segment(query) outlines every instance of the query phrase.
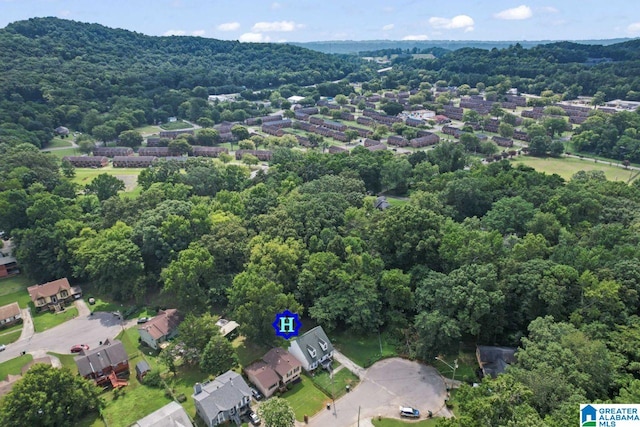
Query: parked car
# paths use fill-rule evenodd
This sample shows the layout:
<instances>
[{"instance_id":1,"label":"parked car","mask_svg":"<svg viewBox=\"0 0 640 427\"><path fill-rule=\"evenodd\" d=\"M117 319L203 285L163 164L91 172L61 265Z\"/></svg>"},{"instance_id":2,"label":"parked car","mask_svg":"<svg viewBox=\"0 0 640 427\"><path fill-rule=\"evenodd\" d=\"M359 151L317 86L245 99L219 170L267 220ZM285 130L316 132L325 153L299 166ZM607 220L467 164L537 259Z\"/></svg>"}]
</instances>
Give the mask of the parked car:
<instances>
[{"instance_id":1,"label":"parked car","mask_svg":"<svg viewBox=\"0 0 640 427\"><path fill-rule=\"evenodd\" d=\"M73 345L70 350L71 353L76 353L80 352L84 350L86 351L90 349L91 348L87 345L85 344L76 344L78 345Z\"/></svg>"},{"instance_id":2,"label":"parked car","mask_svg":"<svg viewBox=\"0 0 640 427\"><path fill-rule=\"evenodd\" d=\"M261 400L264 396L257 390L255 388L251 388L251 391L254 398L257 401Z\"/></svg>"},{"instance_id":3,"label":"parked car","mask_svg":"<svg viewBox=\"0 0 640 427\"><path fill-rule=\"evenodd\" d=\"M420 417L420 413L417 409L409 407L400 407L400 417L418 418Z\"/></svg>"},{"instance_id":4,"label":"parked car","mask_svg":"<svg viewBox=\"0 0 640 427\"><path fill-rule=\"evenodd\" d=\"M6 349L6 345L2 344L0 346L0 351L4 351Z\"/></svg>"},{"instance_id":5,"label":"parked car","mask_svg":"<svg viewBox=\"0 0 640 427\"><path fill-rule=\"evenodd\" d=\"M251 422L254 426L260 425L261 424L261 420L256 413L252 412L249 412L248 415Z\"/></svg>"},{"instance_id":6,"label":"parked car","mask_svg":"<svg viewBox=\"0 0 640 427\"><path fill-rule=\"evenodd\" d=\"M138 324L142 324L147 322L151 319L148 317L140 317L142 318L138 318L137 321Z\"/></svg>"}]
</instances>

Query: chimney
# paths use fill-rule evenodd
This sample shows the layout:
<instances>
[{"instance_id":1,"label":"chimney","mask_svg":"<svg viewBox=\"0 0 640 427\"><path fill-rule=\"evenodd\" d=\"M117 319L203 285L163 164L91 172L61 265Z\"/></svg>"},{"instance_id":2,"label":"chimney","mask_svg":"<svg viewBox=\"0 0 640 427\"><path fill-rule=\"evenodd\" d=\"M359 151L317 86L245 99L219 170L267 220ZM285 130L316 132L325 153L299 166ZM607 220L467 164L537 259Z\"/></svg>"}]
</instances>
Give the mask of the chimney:
<instances>
[{"instance_id":1,"label":"chimney","mask_svg":"<svg viewBox=\"0 0 640 427\"><path fill-rule=\"evenodd\" d=\"M202 392L202 387L201 383L196 383L194 386L194 394L197 395Z\"/></svg>"}]
</instances>

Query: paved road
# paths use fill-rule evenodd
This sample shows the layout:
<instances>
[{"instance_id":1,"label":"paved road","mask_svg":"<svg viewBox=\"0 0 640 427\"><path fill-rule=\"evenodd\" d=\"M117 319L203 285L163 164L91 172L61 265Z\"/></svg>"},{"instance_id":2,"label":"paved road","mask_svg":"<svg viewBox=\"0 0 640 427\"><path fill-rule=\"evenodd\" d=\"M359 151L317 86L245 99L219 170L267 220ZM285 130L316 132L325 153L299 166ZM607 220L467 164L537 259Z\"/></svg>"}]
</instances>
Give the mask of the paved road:
<instances>
[{"instance_id":1,"label":"paved road","mask_svg":"<svg viewBox=\"0 0 640 427\"><path fill-rule=\"evenodd\" d=\"M0 362L15 358L23 352L33 352L42 350L69 354L70 347L75 344L86 344L93 348L98 346L100 341L113 338L125 328L135 325L136 320L123 323L111 313L98 312L91 316L87 314L88 310L85 304L84 308L79 307L79 312L83 314L51 329L29 336L28 334L19 340L7 346L6 350L0 353Z\"/></svg>"},{"instance_id":2,"label":"paved road","mask_svg":"<svg viewBox=\"0 0 640 427\"><path fill-rule=\"evenodd\" d=\"M403 406L409 406L419 409L421 413L425 415L430 411L436 416L452 416L444 406L444 400L447 394L444 382L435 368L399 358L392 358L378 362L365 371L364 377L356 388L337 401L334 408L330 410L325 409L311 419L308 425L312 427L350 427L356 425L358 420L358 412L360 408L360 420L370 419L379 415L386 417L399 418L398 407Z\"/></svg>"}]
</instances>

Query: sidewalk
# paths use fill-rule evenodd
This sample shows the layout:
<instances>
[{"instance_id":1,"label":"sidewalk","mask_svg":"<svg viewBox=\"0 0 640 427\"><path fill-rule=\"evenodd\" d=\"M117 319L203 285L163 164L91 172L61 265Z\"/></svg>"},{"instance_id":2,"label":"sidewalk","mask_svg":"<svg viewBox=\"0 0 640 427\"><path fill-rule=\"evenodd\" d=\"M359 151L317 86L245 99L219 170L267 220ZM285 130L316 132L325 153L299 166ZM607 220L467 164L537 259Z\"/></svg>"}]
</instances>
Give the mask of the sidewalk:
<instances>
[{"instance_id":1,"label":"sidewalk","mask_svg":"<svg viewBox=\"0 0 640 427\"><path fill-rule=\"evenodd\" d=\"M21 314L23 321L23 325L22 332L19 339L20 340L30 339L34 334L35 332L30 310L29 308L21 309Z\"/></svg>"}]
</instances>

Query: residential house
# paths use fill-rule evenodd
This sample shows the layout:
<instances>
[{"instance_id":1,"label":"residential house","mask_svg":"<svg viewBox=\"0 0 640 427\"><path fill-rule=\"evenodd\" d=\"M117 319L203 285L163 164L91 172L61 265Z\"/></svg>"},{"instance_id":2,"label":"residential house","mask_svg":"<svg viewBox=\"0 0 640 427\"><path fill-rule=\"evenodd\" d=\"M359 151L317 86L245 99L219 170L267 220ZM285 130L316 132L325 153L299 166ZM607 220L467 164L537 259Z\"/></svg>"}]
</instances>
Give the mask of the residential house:
<instances>
[{"instance_id":1,"label":"residential house","mask_svg":"<svg viewBox=\"0 0 640 427\"><path fill-rule=\"evenodd\" d=\"M180 315L176 309L166 309L168 310L158 312L158 315L142 326L138 327L138 331L142 341L154 349L158 349L160 347L161 343L167 341L176 335L178 326L182 320Z\"/></svg>"},{"instance_id":2,"label":"residential house","mask_svg":"<svg viewBox=\"0 0 640 427\"><path fill-rule=\"evenodd\" d=\"M18 267L16 258L9 256L3 256L0 253L0 278L11 276L19 273L20 272Z\"/></svg>"},{"instance_id":3,"label":"residential house","mask_svg":"<svg viewBox=\"0 0 640 427\"><path fill-rule=\"evenodd\" d=\"M476 353L477 360L484 376L489 375L494 378L505 371L510 364L515 363L515 354L517 349L512 347L481 346L477 346Z\"/></svg>"},{"instance_id":4,"label":"residential house","mask_svg":"<svg viewBox=\"0 0 640 427\"><path fill-rule=\"evenodd\" d=\"M14 324L22 321L20 308L17 302L14 302L0 307L0 328L8 327Z\"/></svg>"},{"instance_id":5,"label":"residential house","mask_svg":"<svg viewBox=\"0 0 640 427\"><path fill-rule=\"evenodd\" d=\"M79 287L71 287L67 278L63 278L48 283L32 286L27 289L31 299L38 311L48 310L55 311L59 311L63 310L64 306L76 299L81 297L81 291Z\"/></svg>"},{"instance_id":6,"label":"residential house","mask_svg":"<svg viewBox=\"0 0 640 427\"><path fill-rule=\"evenodd\" d=\"M88 351L82 351L79 356L75 358L75 362L78 368L78 373L85 378L94 380L98 386L106 386L119 387L127 384L119 378L129 377L129 363L128 356L121 341L115 340L106 340L103 345Z\"/></svg>"},{"instance_id":7,"label":"residential house","mask_svg":"<svg viewBox=\"0 0 640 427\"><path fill-rule=\"evenodd\" d=\"M195 402L196 412L203 421L207 427L213 427L228 421L232 421L237 425L241 425L240 416L249 409L252 394L250 388L242 377L238 374L232 371L228 371L212 380L202 383L196 383L194 387L194 393L192 396Z\"/></svg>"},{"instance_id":8,"label":"residential house","mask_svg":"<svg viewBox=\"0 0 640 427\"><path fill-rule=\"evenodd\" d=\"M378 196L374 202L374 208L381 210L384 210L390 207L391 207L391 205L387 200L385 196Z\"/></svg>"},{"instance_id":9,"label":"residential house","mask_svg":"<svg viewBox=\"0 0 640 427\"><path fill-rule=\"evenodd\" d=\"M248 378L260 391L265 397L269 397L274 394L276 390L284 388L287 384L291 383L299 378L301 373L301 364L295 357L285 350L281 348L273 348L263 356L262 360L256 362L246 367L244 370Z\"/></svg>"},{"instance_id":10,"label":"residential house","mask_svg":"<svg viewBox=\"0 0 640 427\"><path fill-rule=\"evenodd\" d=\"M99 168L107 166L109 162L108 158L104 156L66 156L62 159L68 162L74 166L78 167Z\"/></svg>"},{"instance_id":11,"label":"residential house","mask_svg":"<svg viewBox=\"0 0 640 427\"><path fill-rule=\"evenodd\" d=\"M321 326L317 326L299 337L292 342L288 350L292 355L298 359L306 371L312 371L320 366L327 367L330 363L333 356L334 348Z\"/></svg>"},{"instance_id":12,"label":"residential house","mask_svg":"<svg viewBox=\"0 0 640 427\"><path fill-rule=\"evenodd\" d=\"M154 412L137 421L132 427L193 427L193 424L190 418L182 406L176 402L173 401Z\"/></svg>"},{"instance_id":13,"label":"residential house","mask_svg":"<svg viewBox=\"0 0 640 427\"><path fill-rule=\"evenodd\" d=\"M60 136L64 137L68 136L70 132L68 128L63 126L58 126L60 127L55 128L54 132Z\"/></svg>"},{"instance_id":14,"label":"residential house","mask_svg":"<svg viewBox=\"0 0 640 427\"><path fill-rule=\"evenodd\" d=\"M113 167L118 168L122 167L125 168L142 168L151 166L158 158L155 156L114 156L113 161Z\"/></svg>"}]
</instances>

